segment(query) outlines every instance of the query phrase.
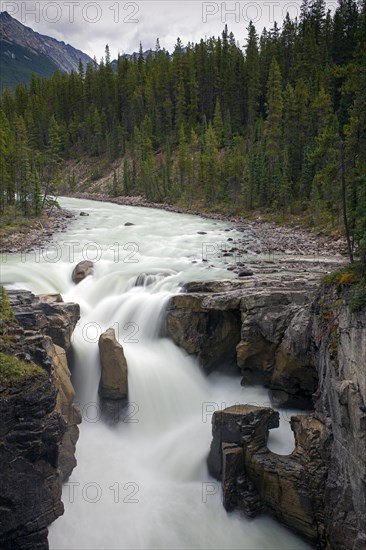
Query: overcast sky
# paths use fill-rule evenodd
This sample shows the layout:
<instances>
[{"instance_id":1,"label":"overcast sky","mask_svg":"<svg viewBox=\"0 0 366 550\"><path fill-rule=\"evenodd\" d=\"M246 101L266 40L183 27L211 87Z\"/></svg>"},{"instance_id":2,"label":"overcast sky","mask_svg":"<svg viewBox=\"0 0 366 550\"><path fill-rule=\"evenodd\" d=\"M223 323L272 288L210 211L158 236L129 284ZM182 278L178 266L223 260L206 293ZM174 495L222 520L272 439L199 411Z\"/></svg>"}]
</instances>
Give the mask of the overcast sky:
<instances>
[{"instance_id":1,"label":"overcast sky","mask_svg":"<svg viewBox=\"0 0 366 550\"><path fill-rule=\"evenodd\" d=\"M155 46L156 38L160 38L160 45L171 51L179 36L185 45L188 41L195 42L205 37L220 34L226 22L241 46L245 44L247 23L252 19L260 33L264 27L271 28L275 19L280 24L288 11L293 18L299 13L300 0L255 0L223 2L219 1L184 0L138 0L130 1L108 0L91 1L85 0L71 0L9 1L1 0L1 11L6 11L26 25L41 33L66 42L99 60L104 54L105 44L109 44L113 59L120 53L131 53L138 50L140 41L144 50ZM328 1L328 6L332 7L337 3Z\"/></svg>"}]
</instances>

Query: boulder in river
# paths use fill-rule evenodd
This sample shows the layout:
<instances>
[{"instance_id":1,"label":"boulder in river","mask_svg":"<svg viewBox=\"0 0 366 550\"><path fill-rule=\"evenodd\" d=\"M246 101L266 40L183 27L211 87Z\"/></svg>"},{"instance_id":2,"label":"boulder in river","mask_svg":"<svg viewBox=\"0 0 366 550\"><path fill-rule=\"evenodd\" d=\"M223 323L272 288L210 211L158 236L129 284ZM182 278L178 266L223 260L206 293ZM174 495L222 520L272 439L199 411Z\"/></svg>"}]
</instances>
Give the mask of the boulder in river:
<instances>
[{"instance_id":1,"label":"boulder in river","mask_svg":"<svg viewBox=\"0 0 366 550\"><path fill-rule=\"evenodd\" d=\"M238 275L240 276L238 277L249 277L254 275L253 271L249 269L244 269L240 271Z\"/></svg>"},{"instance_id":2,"label":"boulder in river","mask_svg":"<svg viewBox=\"0 0 366 550\"><path fill-rule=\"evenodd\" d=\"M81 211L79 215L82 216L89 216L89 214L83 211L82 212Z\"/></svg>"},{"instance_id":3,"label":"boulder in river","mask_svg":"<svg viewBox=\"0 0 366 550\"><path fill-rule=\"evenodd\" d=\"M116 340L114 328L110 328L102 334L99 339L99 346L101 366L101 378L99 388L99 393L102 399L115 400L123 400L127 398L128 391L127 364L122 345Z\"/></svg>"},{"instance_id":4,"label":"boulder in river","mask_svg":"<svg viewBox=\"0 0 366 550\"><path fill-rule=\"evenodd\" d=\"M136 225L135 224L131 222L126 222L124 225L127 227L132 226Z\"/></svg>"},{"instance_id":5,"label":"boulder in river","mask_svg":"<svg viewBox=\"0 0 366 550\"><path fill-rule=\"evenodd\" d=\"M94 271L94 262L88 260L84 260L84 261L79 262L74 269L72 275L72 279L75 284L77 284L90 275L93 275Z\"/></svg>"}]
</instances>

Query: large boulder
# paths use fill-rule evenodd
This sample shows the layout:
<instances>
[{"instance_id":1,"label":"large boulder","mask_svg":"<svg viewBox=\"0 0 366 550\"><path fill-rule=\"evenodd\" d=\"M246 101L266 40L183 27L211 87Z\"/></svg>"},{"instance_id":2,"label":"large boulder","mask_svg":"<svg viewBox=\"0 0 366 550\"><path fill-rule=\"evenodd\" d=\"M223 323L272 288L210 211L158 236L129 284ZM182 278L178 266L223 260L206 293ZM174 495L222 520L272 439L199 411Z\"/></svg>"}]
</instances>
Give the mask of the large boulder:
<instances>
[{"instance_id":1,"label":"large boulder","mask_svg":"<svg viewBox=\"0 0 366 550\"><path fill-rule=\"evenodd\" d=\"M94 262L88 260L84 260L84 261L79 262L74 269L72 273L72 279L75 284L77 284L90 275L93 275L94 271Z\"/></svg>"},{"instance_id":2,"label":"large boulder","mask_svg":"<svg viewBox=\"0 0 366 550\"><path fill-rule=\"evenodd\" d=\"M99 346L101 366L101 376L99 388L99 393L102 399L113 400L126 400L128 393L128 379L127 364L122 345L116 340L114 328L110 328L102 334L99 339Z\"/></svg>"},{"instance_id":3,"label":"large boulder","mask_svg":"<svg viewBox=\"0 0 366 550\"><path fill-rule=\"evenodd\" d=\"M270 451L267 447L268 430L278 426L279 414L270 408L245 405L235 405L224 410L215 412L212 419L213 430L213 439L208 460L209 471L213 476L222 481L223 503L227 510L239 509L251 518L263 510L271 513L287 526L301 534L322 548L326 548L324 518L324 493L329 461L329 432L324 424L313 415L293 417L290 423L295 435L296 449L290 456L280 456Z\"/></svg>"}]
</instances>

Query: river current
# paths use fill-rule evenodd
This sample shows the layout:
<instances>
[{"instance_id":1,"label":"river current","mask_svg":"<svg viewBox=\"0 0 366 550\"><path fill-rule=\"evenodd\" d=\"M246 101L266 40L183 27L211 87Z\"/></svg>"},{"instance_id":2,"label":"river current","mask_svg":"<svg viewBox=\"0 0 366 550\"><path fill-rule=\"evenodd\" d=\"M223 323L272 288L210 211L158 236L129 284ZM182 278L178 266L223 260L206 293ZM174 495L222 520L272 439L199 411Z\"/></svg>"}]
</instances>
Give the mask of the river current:
<instances>
[{"instance_id":1,"label":"river current","mask_svg":"<svg viewBox=\"0 0 366 550\"><path fill-rule=\"evenodd\" d=\"M232 278L217 252L229 241L244 237L231 224L160 210L65 198L60 200L63 207L90 216L77 216L65 232L58 233L48 248L24 255L7 255L2 265L2 282L13 288L25 288L37 293L59 292L65 300L80 303L81 317L73 335L72 362L73 382L83 420L77 445L77 466L63 490L64 514L50 527L49 542L52 550L137 549L206 549L297 550L309 548L307 544L266 515L250 521L238 513L227 513L222 506L220 485L207 474L206 460L211 440L211 420L213 411L236 403L269 404L267 391L260 387L241 387L239 377L215 373L208 377L203 375L196 361L160 334L167 302L187 281ZM97 343L100 333L112 326L124 348L129 374L129 405L117 426L108 425L101 419L98 392L100 369ZM271 432L269 446L275 453L289 454L295 443L288 422L291 411L282 412L280 428ZM71 278L73 268L82 258L95 261L95 274L75 286ZM254 242L254 236L248 234L245 238Z\"/></svg>"}]
</instances>

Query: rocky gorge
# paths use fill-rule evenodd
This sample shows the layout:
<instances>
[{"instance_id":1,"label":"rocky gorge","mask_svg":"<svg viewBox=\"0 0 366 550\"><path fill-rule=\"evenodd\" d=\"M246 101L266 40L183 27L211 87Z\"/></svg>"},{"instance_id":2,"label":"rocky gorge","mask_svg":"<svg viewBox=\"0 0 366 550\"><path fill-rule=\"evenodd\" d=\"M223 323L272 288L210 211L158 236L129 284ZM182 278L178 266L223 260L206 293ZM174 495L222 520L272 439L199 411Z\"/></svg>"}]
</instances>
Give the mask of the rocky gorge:
<instances>
[{"instance_id":1,"label":"rocky gorge","mask_svg":"<svg viewBox=\"0 0 366 550\"><path fill-rule=\"evenodd\" d=\"M206 453L209 473L221 483L225 510L236 510L250 518L267 512L318 548L363 550L365 546L365 409L366 319L364 310L356 312L350 308L350 288L322 284L323 275L344 262L336 258L309 259L308 255L293 255L286 237L280 244L280 256L259 255L250 264L248 254L237 278L226 271L237 261L234 253L226 257L215 244L224 239L235 249L258 242L254 236L227 232L227 226L208 225L189 228L196 244L209 237L224 266L216 280L207 278L213 273L215 258L201 265L193 247L187 254L186 265L196 264L185 280L181 274L181 247L173 234L174 245L178 250L173 271L159 258L138 266L109 261L48 266L47 279L55 278L67 300L81 303L83 325L101 323L94 347L80 338L80 326L75 332L74 347L79 353L77 369L88 368L79 380L78 392L89 384L85 402L100 399L104 415L98 426L87 426L78 448L90 437L90 447L79 454L80 461L72 479L88 482L97 471L99 484L103 479L99 464L106 464L116 479L140 479L129 474L129 455L134 466L143 456L142 472L151 467L151 452L157 451L153 468L163 469L166 461L172 480L179 476L192 451L188 441L182 449L182 428L194 431L201 418L190 417L196 385L204 388L198 392L198 404L210 396L210 374L221 370L225 375L216 379L224 386L232 373L236 387L258 385L267 387L274 408L249 399L237 400L232 385L223 400L229 405L213 414L211 450L209 437L202 440L201 468ZM71 384L68 361L73 331L80 314L78 304L64 303L60 294L44 294L37 297L29 291L11 290L8 295L16 323L5 335L5 351L42 368L43 375L1 387L0 481L3 488L0 504L0 548L48 549L47 526L63 513L61 487L75 467L75 448L81 416L74 404L75 392ZM65 544L62 533L83 508L71 508L64 496L66 514L51 527L49 536L59 524L57 544L51 539L51 547L76 548L74 537L80 536L78 548L98 536L98 513L91 518L90 506L83 520L88 532L72 533ZM296 447L290 455L276 454L267 446L270 430L277 430L280 408L303 410L290 420ZM121 419L120 410L138 397L141 410L128 413L146 447L138 447L130 426L105 426ZM115 514L116 521L123 522L123 543L129 548L133 537L132 521L138 522L142 507L135 506L136 516ZM223 509L224 523L212 525L221 513L213 506L207 525L216 533L235 526ZM133 230L137 241L139 220L130 215L120 217L121 240ZM130 346L123 324L134 319L137 338ZM93 214L74 222L77 227L89 228ZM172 426L172 445L165 448L165 426ZM178 448L177 472L166 458ZM108 440L100 447L98 456L93 452L96 438L100 444L106 432ZM159 507L177 507L179 502L160 500ZM190 423L177 429L177 422L186 415ZM262 544L247 540L258 547L272 547L269 538ZM90 461L95 461L95 471L85 475ZM250 537L250 526L243 519L243 532ZM38 278L42 267L29 263ZM20 280L16 270L6 280ZM192 278L192 273L203 274L201 280ZM196 471L197 463L190 463L189 471ZM182 387L190 397L188 404ZM42 292L51 292L46 284Z\"/></svg>"},{"instance_id":2,"label":"rocky gorge","mask_svg":"<svg viewBox=\"0 0 366 550\"><path fill-rule=\"evenodd\" d=\"M366 546L366 311L354 312L349 307L350 292L308 281L306 285L295 277L291 283L276 279L270 283L254 279L189 283L185 287L185 292L174 297L169 304L166 321L166 334L190 354L196 355L203 369L209 372L228 364L242 373L242 384L265 384L269 389L273 404L278 407L293 407L309 410L307 414L292 417L291 425L295 438L295 449L290 456L277 455L267 448L268 432L279 425L279 414L269 407L235 405L214 413L212 421L213 439L208 459L209 472L222 483L224 505L227 510L238 509L251 518L264 509L321 548L340 550L364 550Z\"/></svg>"},{"instance_id":3,"label":"rocky gorge","mask_svg":"<svg viewBox=\"0 0 366 550\"><path fill-rule=\"evenodd\" d=\"M165 328L167 335L190 354L195 354L206 373L221 368L241 371L243 384L263 384L268 387L275 407L307 408L307 414L294 416L291 420L296 446L290 456L277 455L267 448L268 431L278 426L280 414L271 408L244 404L231 406L213 414L213 440L208 458L209 472L222 482L224 507L228 510L239 509L249 517L268 511L289 527L300 533L319 548L363 550L366 546L366 459L365 454L366 432L366 312L352 312L349 307L349 293L311 283L306 289L296 279L290 284L278 280L269 285L250 278L187 283L183 292L171 298L166 315ZM46 527L62 513L61 482L67 480L76 464L75 449L81 417L73 402L76 395L71 384L66 355L80 310L76 304L64 304L59 295L35 296L26 291L9 291L9 298L18 326L11 345L13 351L43 366L47 374L44 380L29 380L15 387L2 389L0 404L3 419L1 439L2 529L0 541L3 548L48 548ZM117 355L119 360L101 362L121 365L106 384L107 374L102 372L100 392L108 399L127 398L127 364L112 329L100 337L101 355Z\"/></svg>"}]
</instances>

